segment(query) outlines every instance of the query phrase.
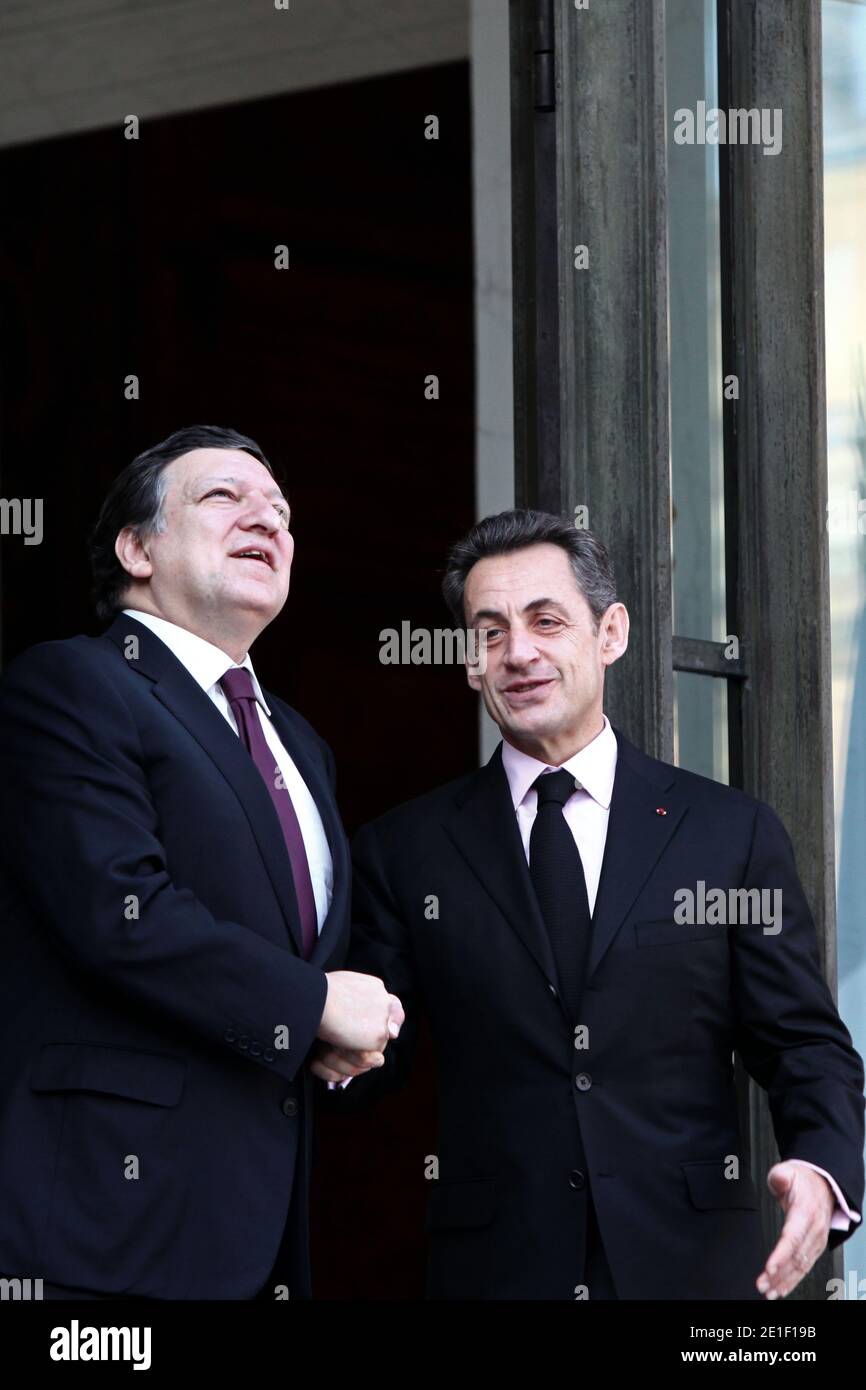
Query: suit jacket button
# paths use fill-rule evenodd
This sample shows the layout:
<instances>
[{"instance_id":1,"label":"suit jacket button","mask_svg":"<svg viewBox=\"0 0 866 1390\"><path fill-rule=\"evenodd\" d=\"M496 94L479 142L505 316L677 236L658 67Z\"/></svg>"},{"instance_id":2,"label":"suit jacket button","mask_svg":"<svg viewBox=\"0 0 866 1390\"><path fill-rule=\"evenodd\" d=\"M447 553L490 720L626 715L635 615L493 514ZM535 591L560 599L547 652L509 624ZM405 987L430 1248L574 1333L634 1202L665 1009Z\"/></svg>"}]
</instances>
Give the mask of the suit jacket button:
<instances>
[{"instance_id":1,"label":"suit jacket button","mask_svg":"<svg viewBox=\"0 0 866 1390\"><path fill-rule=\"evenodd\" d=\"M257 1041L253 1041L249 1047L249 1054L257 1057L261 1055L262 1051L261 1045Z\"/></svg>"},{"instance_id":2,"label":"suit jacket button","mask_svg":"<svg viewBox=\"0 0 866 1390\"><path fill-rule=\"evenodd\" d=\"M263 1058L266 1062L270 1062L274 1060L275 1056L275 1052L269 1048L265 1048L263 1052Z\"/></svg>"},{"instance_id":3,"label":"suit jacket button","mask_svg":"<svg viewBox=\"0 0 866 1390\"><path fill-rule=\"evenodd\" d=\"M291 1117L296 1115L298 1107L295 1099L288 1097L282 1101L282 1111L284 1115Z\"/></svg>"},{"instance_id":4,"label":"suit jacket button","mask_svg":"<svg viewBox=\"0 0 866 1390\"><path fill-rule=\"evenodd\" d=\"M569 1180L570 1186L576 1190L580 1190L584 1188L585 1184L585 1175L579 1170L573 1170L570 1175Z\"/></svg>"},{"instance_id":5,"label":"suit jacket button","mask_svg":"<svg viewBox=\"0 0 866 1390\"><path fill-rule=\"evenodd\" d=\"M238 1038L238 1046L242 1049L246 1050L249 1045L249 1038L245 1035Z\"/></svg>"},{"instance_id":6,"label":"suit jacket button","mask_svg":"<svg viewBox=\"0 0 866 1390\"><path fill-rule=\"evenodd\" d=\"M224 1035L224 1039L229 1043L235 1043L237 1039L237 1035L232 1029L228 1029Z\"/></svg>"},{"instance_id":7,"label":"suit jacket button","mask_svg":"<svg viewBox=\"0 0 866 1390\"><path fill-rule=\"evenodd\" d=\"M591 1077L585 1073L579 1073L575 1078L575 1084L578 1089L582 1091L587 1091L592 1085Z\"/></svg>"}]
</instances>

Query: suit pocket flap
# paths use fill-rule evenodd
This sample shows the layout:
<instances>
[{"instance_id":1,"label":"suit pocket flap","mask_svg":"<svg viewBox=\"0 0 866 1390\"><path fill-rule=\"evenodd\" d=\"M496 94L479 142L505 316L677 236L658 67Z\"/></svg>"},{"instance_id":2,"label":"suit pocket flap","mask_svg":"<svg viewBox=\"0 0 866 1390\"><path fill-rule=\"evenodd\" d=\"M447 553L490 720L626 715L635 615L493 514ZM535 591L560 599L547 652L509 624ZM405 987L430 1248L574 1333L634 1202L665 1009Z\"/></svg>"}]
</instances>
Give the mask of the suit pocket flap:
<instances>
[{"instance_id":1,"label":"suit pocket flap","mask_svg":"<svg viewBox=\"0 0 866 1390\"><path fill-rule=\"evenodd\" d=\"M741 1166L740 1174L737 1178L725 1176L725 1163L721 1159L682 1163L692 1203L697 1209L730 1208L743 1208L756 1209L758 1205L758 1196L750 1173Z\"/></svg>"},{"instance_id":2,"label":"suit pocket flap","mask_svg":"<svg viewBox=\"0 0 866 1390\"><path fill-rule=\"evenodd\" d=\"M657 945L686 943L711 938L724 938L728 927L724 924L699 924L677 923L669 918L635 923L634 928L636 942L639 947Z\"/></svg>"},{"instance_id":3,"label":"suit pocket flap","mask_svg":"<svg viewBox=\"0 0 866 1390\"><path fill-rule=\"evenodd\" d=\"M495 1178L448 1181L434 1180L430 1194L427 1216L427 1229L432 1231L453 1228L479 1228L489 1225L493 1219L495 1208Z\"/></svg>"},{"instance_id":4,"label":"suit pocket flap","mask_svg":"<svg viewBox=\"0 0 866 1390\"><path fill-rule=\"evenodd\" d=\"M100 1045L77 1043L45 1044L31 1076L31 1089L37 1092L66 1091L91 1091L115 1095L164 1106L175 1106L181 1097L187 1065L183 1059L167 1055Z\"/></svg>"}]
</instances>

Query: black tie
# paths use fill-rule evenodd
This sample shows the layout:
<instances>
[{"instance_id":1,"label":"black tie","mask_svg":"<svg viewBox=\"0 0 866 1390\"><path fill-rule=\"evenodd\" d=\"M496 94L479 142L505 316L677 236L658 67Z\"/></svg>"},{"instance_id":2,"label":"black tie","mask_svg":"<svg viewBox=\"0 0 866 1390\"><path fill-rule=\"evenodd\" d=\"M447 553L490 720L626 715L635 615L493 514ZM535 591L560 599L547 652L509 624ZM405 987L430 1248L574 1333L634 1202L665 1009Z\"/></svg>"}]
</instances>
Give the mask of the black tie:
<instances>
[{"instance_id":1,"label":"black tie","mask_svg":"<svg viewBox=\"0 0 866 1390\"><path fill-rule=\"evenodd\" d=\"M538 807L530 838L530 871L539 905L548 933L557 968L562 999L573 1020L577 1022L587 963L591 920L583 865L571 830L564 817L563 807L577 788L575 777L563 768L555 772L541 774L533 784L538 794Z\"/></svg>"}]
</instances>

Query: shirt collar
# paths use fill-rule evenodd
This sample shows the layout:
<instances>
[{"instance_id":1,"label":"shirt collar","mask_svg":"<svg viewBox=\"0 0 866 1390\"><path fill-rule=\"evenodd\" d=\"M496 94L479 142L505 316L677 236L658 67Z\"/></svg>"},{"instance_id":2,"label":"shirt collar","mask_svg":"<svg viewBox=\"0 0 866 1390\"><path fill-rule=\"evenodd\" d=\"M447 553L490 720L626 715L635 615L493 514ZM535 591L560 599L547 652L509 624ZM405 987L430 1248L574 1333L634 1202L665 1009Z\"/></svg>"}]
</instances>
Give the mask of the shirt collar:
<instances>
[{"instance_id":1,"label":"shirt collar","mask_svg":"<svg viewBox=\"0 0 866 1390\"><path fill-rule=\"evenodd\" d=\"M607 716L603 715L604 727L594 739L561 765L575 777L601 807L608 810L612 796L618 749L616 737ZM538 776L546 770L553 770L550 765L540 761L503 740L502 757L515 811L523 801Z\"/></svg>"},{"instance_id":2,"label":"shirt collar","mask_svg":"<svg viewBox=\"0 0 866 1390\"><path fill-rule=\"evenodd\" d=\"M229 668L243 667L249 671L256 700L270 716L270 711L257 678L248 651L241 663L237 663L221 649L194 633L165 619L135 608L124 608L123 611L148 627L164 642L206 693L210 692Z\"/></svg>"}]
</instances>

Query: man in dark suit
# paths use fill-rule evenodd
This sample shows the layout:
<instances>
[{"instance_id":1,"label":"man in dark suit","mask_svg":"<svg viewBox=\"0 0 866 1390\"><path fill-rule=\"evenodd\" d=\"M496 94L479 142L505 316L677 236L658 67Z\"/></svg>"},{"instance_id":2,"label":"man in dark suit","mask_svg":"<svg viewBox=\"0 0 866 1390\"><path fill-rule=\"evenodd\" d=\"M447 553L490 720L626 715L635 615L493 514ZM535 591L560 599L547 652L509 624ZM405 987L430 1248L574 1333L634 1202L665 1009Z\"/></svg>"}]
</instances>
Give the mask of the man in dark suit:
<instances>
[{"instance_id":1,"label":"man in dark suit","mask_svg":"<svg viewBox=\"0 0 866 1390\"><path fill-rule=\"evenodd\" d=\"M197 426L179 431L129 464L111 487L91 540L97 614L110 624L102 636L41 643L13 661L0 688L0 832L3 950L0 1067L0 1269L6 1277L43 1279L45 1297L247 1298L309 1297L307 1204L311 1143L305 1059L315 1037L349 1048L381 1049L399 1029L400 1009L379 980L340 969L348 936L349 854L334 797L334 764L327 746L299 714L258 684L249 654L250 645L286 604L294 545L285 493L257 444L234 431Z\"/></svg>"},{"instance_id":2,"label":"man in dark suit","mask_svg":"<svg viewBox=\"0 0 866 1390\"><path fill-rule=\"evenodd\" d=\"M790 841L772 809L741 792L643 755L603 715L604 671L627 650L628 615L616 595L606 550L593 535L546 513L510 512L481 521L452 551L443 588L456 622L483 633L486 659L468 674L504 738L488 765L367 825L356 838L352 966L379 974L407 1009L403 1033L383 1057L319 1044L312 1070L335 1087L331 1102L348 1110L405 1081L421 1007L428 1013L438 1071L440 1131L429 1175L429 1294L437 1298L568 1299L753 1299L784 1296L799 1282L829 1241L836 1246L857 1223L863 1195L863 1067L820 972L813 921L796 873ZM733 1051L768 1096L781 1157L767 1178L786 1215L781 1237L767 1259L739 1125Z\"/></svg>"}]
</instances>

